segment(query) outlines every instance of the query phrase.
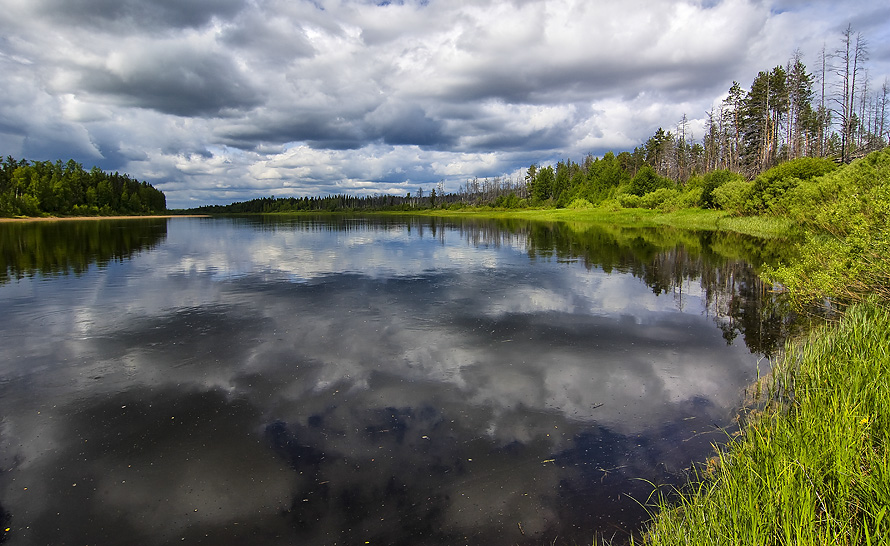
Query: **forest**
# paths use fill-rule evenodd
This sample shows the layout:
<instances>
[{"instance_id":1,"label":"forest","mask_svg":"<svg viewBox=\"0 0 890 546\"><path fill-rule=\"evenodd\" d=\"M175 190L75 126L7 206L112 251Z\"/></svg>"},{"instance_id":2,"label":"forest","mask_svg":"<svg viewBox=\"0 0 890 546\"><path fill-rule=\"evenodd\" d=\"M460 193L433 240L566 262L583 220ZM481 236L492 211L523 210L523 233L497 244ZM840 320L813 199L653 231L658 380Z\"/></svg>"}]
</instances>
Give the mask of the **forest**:
<instances>
[{"instance_id":1,"label":"forest","mask_svg":"<svg viewBox=\"0 0 890 546\"><path fill-rule=\"evenodd\" d=\"M18 160L8 155L0 164L0 217L29 216L95 216L157 214L166 212L166 200L164 194L149 184L133 179L126 174L104 172L95 166L87 172L80 163L70 160L64 164L59 160L55 162Z\"/></svg>"}]
</instances>

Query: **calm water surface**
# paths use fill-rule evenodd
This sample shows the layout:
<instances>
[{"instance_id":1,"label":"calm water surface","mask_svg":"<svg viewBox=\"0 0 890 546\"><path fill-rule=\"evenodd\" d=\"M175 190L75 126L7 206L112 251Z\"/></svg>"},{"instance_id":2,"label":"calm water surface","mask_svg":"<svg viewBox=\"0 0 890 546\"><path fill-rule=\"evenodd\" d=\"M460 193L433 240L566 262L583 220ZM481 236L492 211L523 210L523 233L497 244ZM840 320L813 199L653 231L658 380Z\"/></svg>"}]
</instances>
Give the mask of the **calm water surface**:
<instances>
[{"instance_id":1,"label":"calm water surface","mask_svg":"<svg viewBox=\"0 0 890 546\"><path fill-rule=\"evenodd\" d=\"M387 219L173 219L0 225L0 309L0 515L7 544L591 544L596 536L621 541L640 526L651 483L676 483L692 461L703 461L732 428L744 392L796 322L756 280L748 262L769 261L769 250L755 240L707 234L515 223L509 224Z\"/></svg>"}]
</instances>

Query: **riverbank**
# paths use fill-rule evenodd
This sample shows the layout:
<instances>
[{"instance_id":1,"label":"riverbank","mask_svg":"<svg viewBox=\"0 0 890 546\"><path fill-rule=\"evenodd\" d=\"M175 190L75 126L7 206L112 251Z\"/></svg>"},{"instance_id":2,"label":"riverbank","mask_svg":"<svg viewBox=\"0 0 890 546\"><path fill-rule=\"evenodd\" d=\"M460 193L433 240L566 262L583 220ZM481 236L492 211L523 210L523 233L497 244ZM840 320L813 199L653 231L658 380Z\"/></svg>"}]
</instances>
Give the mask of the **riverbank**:
<instances>
[{"instance_id":1,"label":"riverbank","mask_svg":"<svg viewBox=\"0 0 890 546\"><path fill-rule=\"evenodd\" d=\"M87 216L65 217L24 217L6 218L0 217L0 223L15 222L40 222L63 221L77 221L100 220L117 220L140 219L153 219L183 217L208 217L208 215L146 215L142 216Z\"/></svg>"},{"instance_id":2,"label":"riverbank","mask_svg":"<svg viewBox=\"0 0 890 546\"><path fill-rule=\"evenodd\" d=\"M515 209L500 209L485 207L469 207L457 210L437 209L422 209L414 211L325 212L315 211L279 213L268 213L273 215L288 216L316 215L321 214L342 215L346 214L408 216L458 218L522 219L532 221L555 222L592 223L639 227L668 226L683 229L709 231L727 231L764 238L786 237L790 235L793 227L791 220L764 216L737 217L722 211L707 209L686 209L674 212L664 212L648 209L612 209L596 208L580 210L547 208ZM32 217L0 218L0 223L11 222L36 222L139 219L158 218L212 217L206 214L171 214L169 215L46 217Z\"/></svg>"},{"instance_id":3,"label":"riverbank","mask_svg":"<svg viewBox=\"0 0 890 546\"><path fill-rule=\"evenodd\" d=\"M769 545L812 544L890 544L890 391L885 384L890 372L890 312L885 299L871 298L849 307L839 323L825 325L802 340L792 341L759 386L763 395L757 410L748 415L741 435L719 450L707 465L699 467L683 490L656 490L649 500L653 518L644 537L631 542L651 546L734 544ZM804 232L789 219L763 216L737 217L713 210L685 210L673 213L636 209L611 210L495 212L497 217L521 217L540 220L611 223L621 225L662 225L688 229L730 231L768 238L793 236L810 241L812 252L827 259L833 249L811 243L821 240L815 230Z\"/></svg>"},{"instance_id":4,"label":"riverbank","mask_svg":"<svg viewBox=\"0 0 890 546\"><path fill-rule=\"evenodd\" d=\"M850 308L840 323L813 331L804 343L792 344L764 384L768 405L748 421L743 436L735 440L678 496L669 491L660 491L657 512L646 536L633 544L659 545L752 544L762 545L811 544L890 544L890 391L885 384L890 372L890 309L872 300Z\"/></svg>"},{"instance_id":5,"label":"riverbank","mask_svg":"<svg viewBox=\"0 0 890 546\"><path fill-rule=\"evenodd\" d=\"M297 211L264 214L280 216L359 215L407 216L449 218L518 219L533 221L602 224L632 227L650 227L667 226L688 230L733 232L767 239L794 236L794 223L789 219L772 216L735 216L723 211L693 208L670 212L639 208L591 208L587 209L547 208L504 209L483 206L454 209L431 209L372 211Z\"/></svg>"},{"instance_id":6,"label":"riverbank","mask_svg":"<svg viewBox=\"0 0 890 546\"><path fill-rule=\"evenodd\" d=\"M576 209L492 209L485 207L454 210L438 209L419 211L413 214L425 216L450 217L516 218L539 221L585 222L638 227L669 226L684 229L710 231L727 231L766 238L783 237L790 234L793 226L791 221L783 218L762 216L736 217L725 212L711 209L685 209L673 212L663 212L651 209L633 208L608 209L604 208Z\"/></svg>"}]
</instances>

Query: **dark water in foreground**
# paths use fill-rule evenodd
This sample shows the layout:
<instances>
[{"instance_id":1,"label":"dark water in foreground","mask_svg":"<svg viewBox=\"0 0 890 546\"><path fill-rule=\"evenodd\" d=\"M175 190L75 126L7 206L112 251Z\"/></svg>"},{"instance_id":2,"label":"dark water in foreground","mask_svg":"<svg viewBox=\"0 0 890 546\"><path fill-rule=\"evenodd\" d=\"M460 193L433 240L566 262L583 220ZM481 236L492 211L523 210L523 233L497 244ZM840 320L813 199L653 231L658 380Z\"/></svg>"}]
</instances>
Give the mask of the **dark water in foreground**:
<instances>
[{"instance_id":1,"label":"dark water in foreground","mask_svg":"<svg viewBox=\"0 0 890 546\"><path fill-rule=\"evenodd\" d=\"M0 225L0 442L0 537L9 544L592 544L596 535L621 541L641 525L652 483L671 483L729 434L745 388L796 322L756 280L749 264L771 260L770 251L754 240L715 234L539 225L384 219L176 219Z\"/></svg>"}]
</instances>

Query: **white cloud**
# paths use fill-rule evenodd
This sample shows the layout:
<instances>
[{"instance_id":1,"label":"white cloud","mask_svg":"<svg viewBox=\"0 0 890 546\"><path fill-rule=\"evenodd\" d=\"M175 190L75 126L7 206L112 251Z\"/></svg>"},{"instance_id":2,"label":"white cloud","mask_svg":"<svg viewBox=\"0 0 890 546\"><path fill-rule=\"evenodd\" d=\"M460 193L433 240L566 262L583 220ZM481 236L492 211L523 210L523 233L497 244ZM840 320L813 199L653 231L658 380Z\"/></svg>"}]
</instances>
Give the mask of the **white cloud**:
<instances>
[{"instance_id":1,"label":"white cloud","mask_svg":"<svg viewBox=\"0 0 890 546\"><path fill-rule=\"evenodd\" d=\"M4 104L0 106L0 142L8 153L34 159L72 158L149 180L165 190L171 207L269 196L340 191L359 193L401 193L405 187L513 172L531 163L629 149L647 139L657 127L673 127L684 113L698 125L711 105L736 80L746 87L757 72L785 62L798 47L812 72L823 42L831 52L839 30L852 22L871 43L870 74L877 81L888 73L890 32L882 24L890 9L866 1L848 3L735 0L715 1L501 1L372 3L349 0L287 2L280 0L169 3L40 0L8 2L0 19L0 66L4 71Z\"/></svg>"}]
</instances>

